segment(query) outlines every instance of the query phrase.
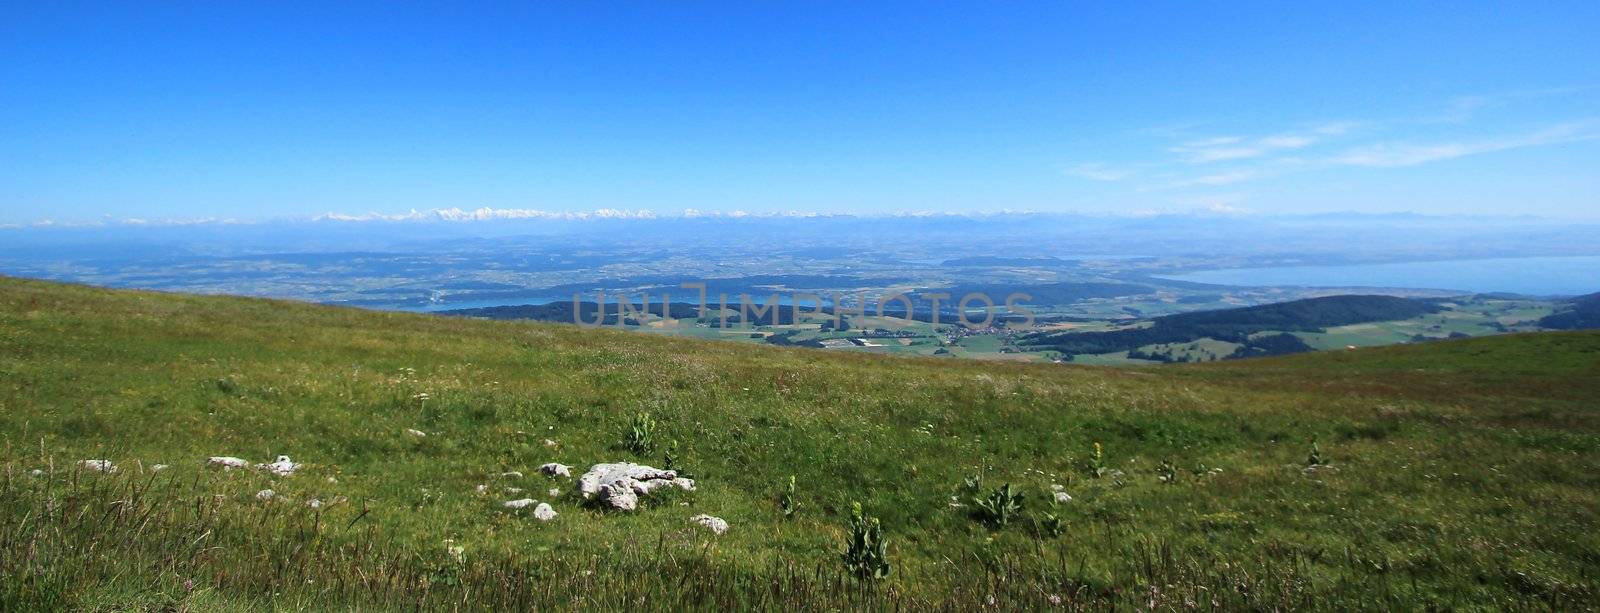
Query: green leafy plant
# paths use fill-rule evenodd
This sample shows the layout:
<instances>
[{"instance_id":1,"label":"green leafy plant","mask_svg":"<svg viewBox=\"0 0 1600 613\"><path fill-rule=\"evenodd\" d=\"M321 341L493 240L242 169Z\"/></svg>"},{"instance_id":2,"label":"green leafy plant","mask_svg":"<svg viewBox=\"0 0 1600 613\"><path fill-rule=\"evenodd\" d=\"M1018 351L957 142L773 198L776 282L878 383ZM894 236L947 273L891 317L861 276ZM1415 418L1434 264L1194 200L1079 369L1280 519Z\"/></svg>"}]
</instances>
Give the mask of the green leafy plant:
<instances>
[{"instance_id":1,"label":"green leafy plant","mask_svg":"<svg viewBox=\"0 0 1600 613\"><path fill-rule=\"evenodd\" d=\"M781 496L779 500L779 506L785 518L792 518L798 510L799 504L795 497L796 491L796 477L790 474L785 492Z\"/></svg>"},{"instance_id":2,"label":"green leafy plant","mask_svg":"<svg viewBox=\"0 0 1600 613\"><path fill-rule=\"evenodd\" d=\"M634 415L624 439L624 446L636 454L642 455L650 452L654 447L654 434L656 422L647 412Z\"/></svg>"},{"instance_id":3,"label":"green leafy plant","mask_svg":"<svg viewBox=\"0 0 1600 613\"><path fill-rule=\"evenodd\" d=\"M986 497L975 499L977 513L980 519L997 527L1004 527L1016 516L1022 512L1024 495L1013 491L1011 484L1007 483L1001 487L994 490Z\"/></svg>"},{"instance_id":4,"label":"green leafy plant","mask_svg":"<svg viewBox=\"0 0 1600 613\"><path fill-rule=\"evenodd\" d=\"M971 495L976 495L981 489L981 476L976 474L965 477L963 484L964 491Z\"/></svg>"},{"instance_id":5,"label":"green leafy plant","mask_svg":"<svg viewBox=\"0 0 1600 613\"><path fill-rule=\"evenodd\" d=\"M1096 478L1104 476L1110 470L1105 462L1102 445L1099 441L1093 444L1093 451L1089 461L1089 474Z\"/></svg>"},{"instance_id":6,"label":"green leafy plant","mask_svg":"<svg viewBox=\"0 0 1600 613\"><path fill-rule=\"evenodd\" d=\"M888 577L892 569L887 559L886 541L882 533L881 525L877 519L865 515L859 502L853 502L850 523L851 532L842 555L842 562L848 572L860 580L876 580Z\"/></svg>"},{"instance_id":7,"label":"green leafy plant","mask_svg":"<svg viewBox=\"0 0 1600 613\"><path fill-rule=\"evenodd\" d=\"M1317 466L1325 464L1325 459L1321 453L1320 448L1316 440L1313 439L1308 457L1306 461L1308 466Z\"/></svg>"},{"instance_id":8,"label":"green leafy plant","mask_svg":"<svg viewBox=\"0 0 1600 613\"><path fill-rule=\"evenodd\" d=\"M1059 503L1056 497L1051 496L1047 498L1049 502L1049 509L1039 514L1037 524L1041 533L1050 538L1056 538L1064 533L1065 524L1058 512Z\"/></svg>"}]
</instances>

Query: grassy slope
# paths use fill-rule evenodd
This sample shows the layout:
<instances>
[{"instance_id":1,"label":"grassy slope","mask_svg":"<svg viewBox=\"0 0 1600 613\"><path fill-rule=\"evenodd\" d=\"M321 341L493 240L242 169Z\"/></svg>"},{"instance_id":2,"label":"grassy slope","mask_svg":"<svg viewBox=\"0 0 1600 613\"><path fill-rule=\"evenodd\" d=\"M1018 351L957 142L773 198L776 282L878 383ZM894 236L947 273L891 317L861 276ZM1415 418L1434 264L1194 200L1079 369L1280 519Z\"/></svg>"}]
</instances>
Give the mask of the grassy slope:
<instances>
[{"instance_id":1,"label":"grassy slope","mask_svg":"<svg viewBox=\"0 0 1600 613\"><path fill-rule=\"evenodd\" d=\"M1531 605L1596 607L1599 557L1600 333L1522 335L1184 367L1114 369L903 358L703 341L573 327L368 312L273 301L126 292L0 278L0 430L6 474L0 510L13 525L0 535L0 556L17 561L52 538L78 543L49 566L5 568L0 605L272 607L496 602L523 582L476 567L601 569L591 583L546 583L534 601L619 605L640 597L681 604L835 602L844 593L795 580L773 587L783 572L832 572L852 500L880 518L891 538L895 575L872 597L963 606L994 595L1033 607L1054 593L1078 604L1378 607ZM627 419L643 410L656 416L703 487L632 515L601 514L543 490L570 485L533 476L536 465L637 459L618 447ZM118 553L91 560L72 531L61 501L92 520L114 499L158 499L161 495L234 519L240 552L272 541L276 554L172 554L191 539L135 533L99 544ZM1076 498L1059 509L1069 528L1059 539L1042 538L1029 520L993 531L947 503L970 474L1022 486L1035 513L1053 482ZM322 591L272 577L309 550L336 560L403 559L417 577L396 583L403 598L369 587ZM267 459L282 452L308 465L301 475L275 481L257 473L215 474L198 466L210 454ZM612 558L640 548L673 580L606 578ZM499 502L524 495L552 502L562 515L549 525L502 512ZM253 493L267 486L292 499L347 497L351 502L313 513L299 504L254 502ZM89 457L109 457L125 467L117 479L88 479L61 466ZM779 482L798 477L801 512L785 521L775 506ZM717 539L691 528L687 517L702 512L727 518L733 530ZM447 538L465 546L470 569L440 576ZM1097 440L1120 477L1090 478L1084 467ZM1313 439L1338 470L1306 475L1301 470ZM1158 465L1169 458L1180 470L1175 484L1157 479ZM139 464L173 464L161 477L139 476ZM58 472L45 483L24 473L53 464ZM201 521L174 509L153 522ZM493 478L504 469L529 473L521 483ZM332 564L308 577L345 575ZM496 491L510 484L531 490L518 496ZM117 489L152 483L138 497ZM418 441L405 428L433 433Z\"/></svg>"}]
</instances>

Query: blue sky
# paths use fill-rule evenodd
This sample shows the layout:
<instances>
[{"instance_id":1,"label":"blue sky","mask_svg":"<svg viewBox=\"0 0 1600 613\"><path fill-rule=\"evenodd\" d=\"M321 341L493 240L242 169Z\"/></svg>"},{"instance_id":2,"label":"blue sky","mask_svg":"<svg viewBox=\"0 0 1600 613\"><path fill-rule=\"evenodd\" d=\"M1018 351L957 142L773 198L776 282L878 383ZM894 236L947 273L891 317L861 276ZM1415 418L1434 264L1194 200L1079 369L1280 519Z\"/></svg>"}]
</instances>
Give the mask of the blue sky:
<instances>
[{"instance_id":1,"label":"blue sky","mask_svg":"<svg viewBox=\"0 0 1600 613\"><path fill-rule=\"evenodd\" d=\"M1022 210L1133 214L1209 210L1264 214L1345 211L1595 216L1600 197L1600 2L1528 4L1408 3L924 3L519 3L493 7L208 3L7 5L0 16L0 221L290 217L438 209L628 210L859 213Z\"/></svg>"}]
</instances>

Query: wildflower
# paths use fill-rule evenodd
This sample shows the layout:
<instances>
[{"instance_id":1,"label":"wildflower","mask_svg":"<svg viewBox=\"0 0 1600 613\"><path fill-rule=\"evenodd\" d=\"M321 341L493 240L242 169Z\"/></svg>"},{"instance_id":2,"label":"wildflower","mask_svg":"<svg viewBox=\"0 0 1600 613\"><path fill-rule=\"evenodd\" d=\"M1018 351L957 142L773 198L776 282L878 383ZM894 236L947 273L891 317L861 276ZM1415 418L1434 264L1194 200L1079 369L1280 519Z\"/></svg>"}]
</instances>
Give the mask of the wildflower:
<instances>
[{"instance_id":1,"label":"wildflower","mask_svg":"<svg viewBox=\"0 0 1600 613\"><path fill-rule=\"evenodd\" d=\"M487 488L487 484L478 484L475 489L476 493L480 495L486 493Z\"/></svg>"},{"instance_id":2,"label":"wildflower","mask_svg":"<svg viewBox=\"0 0 1600 613\"><path fill-rule=\"evenodd\" d=\"M1057 594L1049 594L1046 599L1048 603L1054 606L1058 606L1062 604L1063 600L1061 596Z\"/></svg>"},{"instance_id":3,"label":"wildflower","mask_svg":"<svg viewBox=\"0 0 1600 613\"><path fill-rule=\"evenodd\" d=\"M312 509L320 509L323 505L322 501L316 498L312 498L307 501L307 506Z\"/></svg>"}]
</instances>

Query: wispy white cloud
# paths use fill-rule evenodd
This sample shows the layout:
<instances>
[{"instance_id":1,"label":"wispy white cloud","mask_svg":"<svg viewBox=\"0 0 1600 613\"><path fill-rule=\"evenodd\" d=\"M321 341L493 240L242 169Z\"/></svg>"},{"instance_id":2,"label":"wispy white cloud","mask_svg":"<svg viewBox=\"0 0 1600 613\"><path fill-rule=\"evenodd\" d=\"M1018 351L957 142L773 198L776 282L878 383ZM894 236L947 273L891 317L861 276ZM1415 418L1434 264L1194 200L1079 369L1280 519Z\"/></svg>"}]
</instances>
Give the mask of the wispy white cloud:
<instances>
[{"instance_id":1,"label":"wispy white cloud","mask_svg":"<svg viewBox=\"0 0 1600 613\"><path fill-rule=\"evenodd\" d=\"M1479 140L1428 143L1390 142L1355 148L1329 159L1334 164L1363 167L1385 168L1404 167L1474 155L1532 147L1575 143L1600 139L1600 121L1586 120L1552 126L1521 135Z\"/></svg>"},{"instance_id":2,"label":"wispy white cloud","mask_svg":"<svg viewBox=\"0 0 1600 613\"><path fill-rule=\"evenodd\" d=\"M1215 137L1189 141L1172 147L1167 150L1178 155L1185 161L1194 164L1251 159L1261 157L1272 153L1303 148L1318 142L1318 135L1324 135L1328 133L1309 133L1284 133L1255 138L1232 136Z\"/></svg>"},{"instance_id":3,"label":"wispy white cloud","mask_svg":"<svg viewBox=\"0 0 1600 613\"><path fill-rule=\"evenodd\" d=\"M1254 170L1238 170L1205 175L1177 182L1172 186L1177 187L1204 186L1215 186L1228 185L1248 181L1259 177L1261 173Z\"/></svg>"},{"instance_id":4,"label":"wispy white cloud","mask_svg":"<svg viewBox=\"0 0 1600 613\"><path fill-rule=\"evenodd\" d=\"M1134 175L1133 170L1115 167L1101 163L1085 163L1075 165L1064 170L1065 174L1094 181L1110 182L1121 181Z\"/></svg>"},{"instance_id":5,"label":"wispy white cloud","mask_svg":"<svg viewBox=\"0 0 1600 613\"><path fill-rule=\"evenodd\" d=\"M1485 94L1464 95L1453 98L1447 102L1444 110L1435 115L1422 119L1421 123L1459 123L1471 119L1481 111L1497 108L1524 101L1570 95L1594 89L1593 87L1571 86L1555 87L1507 91Z\"/></svg>"}]
</instances>

